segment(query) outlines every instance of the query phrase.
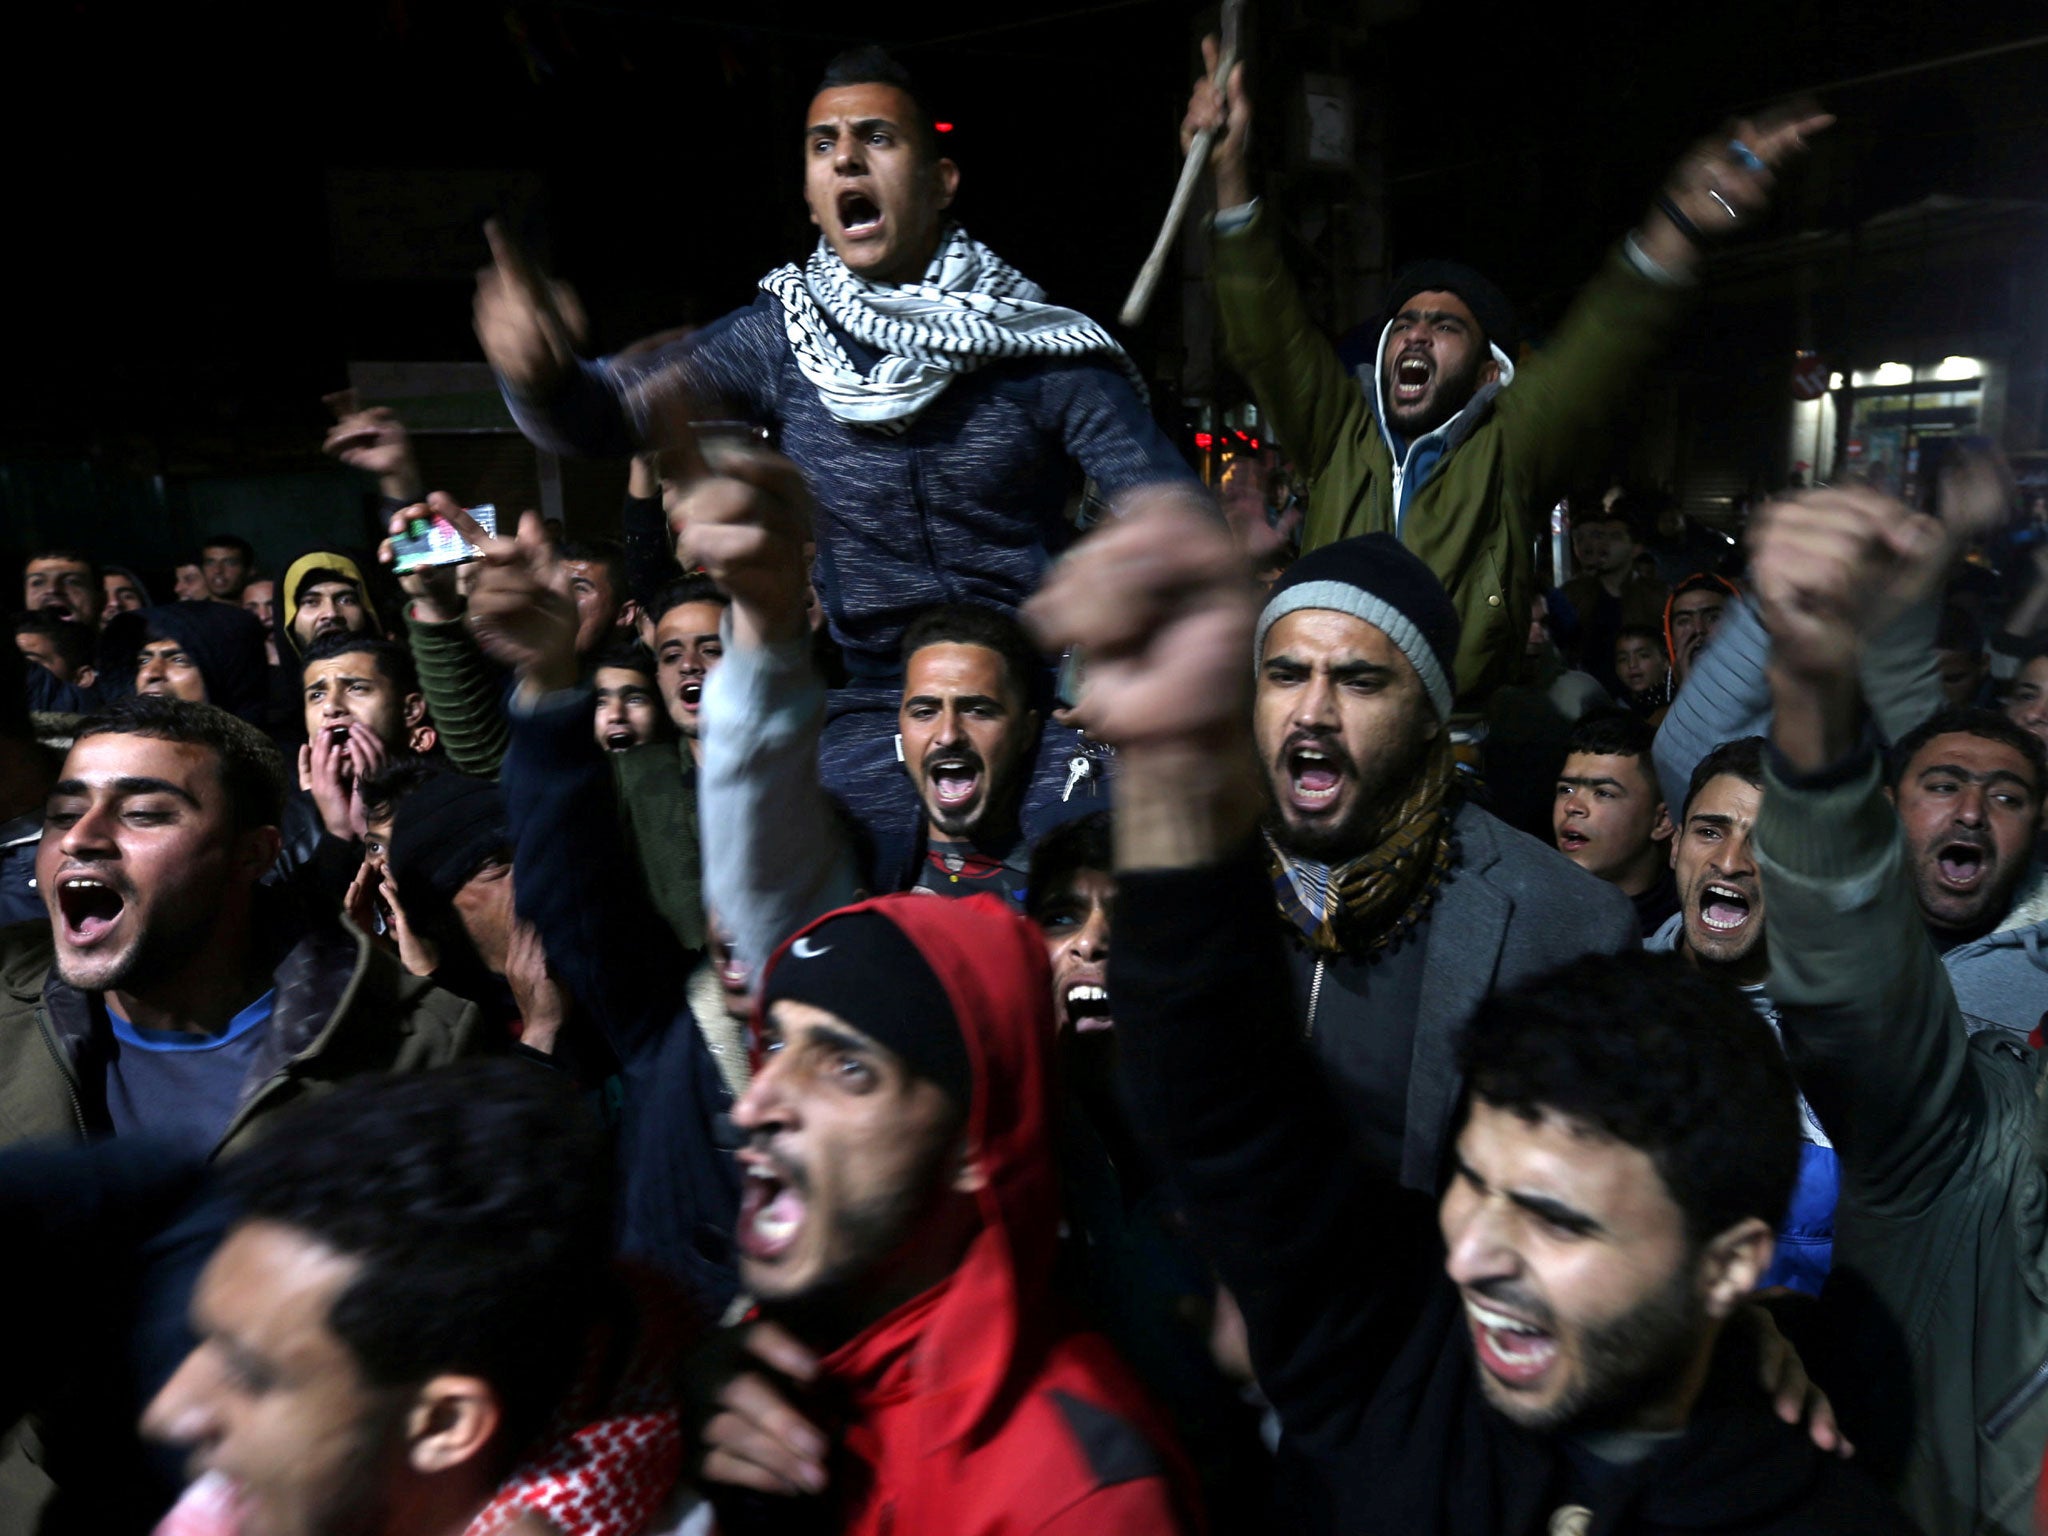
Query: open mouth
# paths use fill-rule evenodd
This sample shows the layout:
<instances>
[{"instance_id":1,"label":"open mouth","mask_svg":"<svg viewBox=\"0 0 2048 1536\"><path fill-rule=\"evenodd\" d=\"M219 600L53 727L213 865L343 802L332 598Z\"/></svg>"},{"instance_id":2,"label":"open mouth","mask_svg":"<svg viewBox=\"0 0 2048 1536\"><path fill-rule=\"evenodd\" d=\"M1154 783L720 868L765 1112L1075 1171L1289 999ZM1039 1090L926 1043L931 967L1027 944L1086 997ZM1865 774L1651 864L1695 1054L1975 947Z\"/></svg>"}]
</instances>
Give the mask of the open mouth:
<instances>
[{"instance_id":1,"label":"open mouth","mask_svg":"<svg viewBox=\"0 0 2048 1536\"><path fill-rule=\"evenodd\" d=\"M958 757L942 757L927 763L926 776L937 804L942 807L955 808L970 803L979 792L982 780L981 766L977 760Z\"/></svg>"},{"instance_id":2,"label":"open mouth","mask_svg":"<svg viewBox=\"0 0 2048 1536\"><path fill-rule=\"evenodd\" d=\"M57 889L62 936L70 947L83 948L97 945L116 927L125 909L125 898L112 885L96 877L74 875L60 878Z\"/></svg>"},{"instance_id":3,"label":"open mouth","mask_svg":"<svg viewBox=\"0 0 2048 1536\"><path fill-rule=\"evenodd\" d=\"M1433 378L1433 367L1427 358L1418 354L1409 354L1398 359L1394 373L1394 397L1397 403L1412 404L1421 400L1426 393Z\"/></svg>"},{"instance_id":4,"label":"open mouth","mask_svg":"<svg viewBox=\"0 0 2048 1536\"><path fill-rule=\"evenodd\" d=\"M700 707L704 683L700 680L687 680L680 683L677 690L677 698L680 705L685 709L694 713Z\"/></svg>"},{"instance_id":5,"label":"open mouth","mask_svg":"<svg viewBox=\"0 0 2048 1536\"><path fill-rule=\"evenodd\" d=\"M1572 828L1568 828L1558 834L1558 841L1561 850L1568 853L1580 850L1588 845L1589 839L1584 832Z\"/></svg>"},{"instance_id":6,"label":"open mouth","mask_svg":"<svg viewBox=\"0 0 2048 1536\"><path fill-rule=\"evenodd\" d=\"M1544 1375L1557 1358L1558 1346L1554 1336L1529 1322L1486 1306L1467 1295L1464 1299L1476 1352L1483 1368L1504 1385L1522 1390L1534 1386Z\"/></svg>"},{"instance_id":7,"label":"open mouth","mask_svg":"<svg viewBox=\"0 0 2048 1536\"><path fill-rule=\"evenodd\" d=\"M1943 846L1936 852L1936 868L1942 884L1949 889L1958 892L1971 891L1980 885L1988 872L1989 864L1985 849L1977 844L1958 842Z\"/></svg>"},{"instance_id":8,"label":"open mouth","mask_svg":"<svg viewBox=\"0 0 2048 1536\"><path fill-rule=\"evenodd\" d=\"M1063 995L1063 1003L1066 1017L1078 1034L1105 1031L1113 1027L1108 990L1099 981L1077 980L1068 985Z\"/></svg>"},{"instance_id":9,"label":"open mouth","mask_svg":"<svg viewBox=\"0 0 2048 1536\"><path fill-rule=\"evenodd\" d=\"M613 753L622 753L637 745L637 736L630 727L621 726L609 729L605 732L604 739L605 751Z\"/></svg>"},{"instance_id":10,"label":"open mouth","mask_svg":"<svg viewBox=\"0 0 2048 1536\"><path fill-rule=\"evenodd\" d=\"M736 1233L739 1248L745 1257L761 1262L772 1262L787 1253L798 1235L807 1212L806 1200L793 1182L785 1178L780 1166L747 1160L743 1167L744 1179Z\"/></svg>"},{"instance_id":11,"label":"open mouth","mask_svg":"<svg viewBox=\"0 0 2048 1536\"><path fill-rule=\"evenodd\" d=\"M850 238L863 238L879 233L884 218L878 204L864 192L848 189L838 195L836 209L842 230Z\"/></svg>"},{"instance_id":12,"label":"open mouth","mask_svg":"<svg viewBox=\"0 0 2048 1536\"><path fill-rule=\"evenodd\" d=\"M1710 883L1702 893L1699 910L1701 920L1706 927L1717 932L1734 932L1744 927L1752 915L1752 904L1745 894L1732 886L1719 883Z\"/></svg>"},{"instance_id":13,"label":"open mouth","mask_svg":"<svg viewBox=\"0 0 2048 1536\"><path fill-rule=\"evenodd\" d=\"M1297 745L1285 754L1284 764L1288 778L1289 795L1295 809L1313 814L1329 808L1335 801L1343 782L1343 764L1335 754L1323 748Z\"/></svg>"}]
</instances>

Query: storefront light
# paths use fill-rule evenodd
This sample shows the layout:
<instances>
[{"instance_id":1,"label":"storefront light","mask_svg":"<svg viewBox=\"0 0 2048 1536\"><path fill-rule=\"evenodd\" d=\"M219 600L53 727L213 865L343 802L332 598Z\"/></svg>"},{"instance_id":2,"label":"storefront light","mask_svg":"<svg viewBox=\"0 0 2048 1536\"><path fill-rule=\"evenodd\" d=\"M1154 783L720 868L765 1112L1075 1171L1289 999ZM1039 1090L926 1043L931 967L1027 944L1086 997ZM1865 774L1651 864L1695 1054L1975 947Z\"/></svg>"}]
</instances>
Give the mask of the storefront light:
<instances>
[{"instance_id":1,"label":"storefront light","mask_svg":"<svg viewBox=\"0 0 2048 1536\"><path fill-rule=\"evenodd\" d=\"M1839 372L1833 372L1830 376L1828 386L1829 391L1839 391L1844 387L1845 381L1844 375Z\"/></svg>"},{"instance_id":2,"label":"storefront light","mask_svg":"<svg viewBox=\"0 0 2048 1536\"><path fill-rule=\"evenodd\" d=\"M1933 377L1939 381L1959 381L1979 378L1983 372L1983 365L1979 359L1961 356L1946 356L1934 370Z\"/></svg>"},{"instance_id":3,"label":"storefront light","mask_svg":"<svg viewBox=\"0 0 2048 1536\"><path fill-rule=\"evenodd\" d=\"M1897 362L1884 362L1875 372L1871 382L1878 387L1908 384L1912 382L1912 371L1909 365Z\"/></svg>"}]
</instances>

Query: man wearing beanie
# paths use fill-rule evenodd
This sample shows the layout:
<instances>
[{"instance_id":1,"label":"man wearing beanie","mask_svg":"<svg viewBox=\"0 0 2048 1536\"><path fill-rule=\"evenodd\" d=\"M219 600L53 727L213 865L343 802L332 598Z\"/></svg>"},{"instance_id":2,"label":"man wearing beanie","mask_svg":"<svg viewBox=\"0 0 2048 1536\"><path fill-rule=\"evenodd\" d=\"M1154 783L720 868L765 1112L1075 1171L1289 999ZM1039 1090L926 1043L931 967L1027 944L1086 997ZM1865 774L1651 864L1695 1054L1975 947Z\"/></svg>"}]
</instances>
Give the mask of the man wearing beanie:
<instances>
[{"instance_id":1,"label":"man wearing beanie","mask_svg":"<svg viewBox=\"0 0 2048 1536\"><path fill-rule=\"evenodd\" d=\"M804 1488L822 1504L816 1528L847 1532L1113 1531L1141 1536L1195 1530L1187 1470L1153 1410L1104 1340L1062 1326L1050 1290L1059 1211L1050 1120L1055 1042L1046 944L1036 928L993 895L938 902L905 893L838 910L803 930L768 963L755 1022L756 1074L731 1115L741 1134L744 1183L737 1238L742 1280L777 1339L795 1409L826 1429L780 1480L769 1475L742 1408L765 1383L752 1375L729 1384L706 1430L705 1476L716 1483L776 1491Z\"/></svg>"},{"instance_id":2,"label":"man wearing beanie","mask_svg":"<svg viewBox=\"0 0 2048 1536\"><path fill-rule=\"evenodd\" d=\"M1435 1190L1461 1087L1454 1059L1455 1038L1487 998L1584 956L1638 947L1637 925L1628 898L1550 849L1462 799L1448 736L1459 628L1452 601L1425 564L1388 533L1374 533L1327 544L1297 561L1274 589L1257 621L1253 736L1269 795L1266 833L1275 898L1289 935L1297 1021L1336 1083L1369 1163L1413 1188Z\"/></svg>"},{"instance_id":3,"label":"man wearing beanie","mask_svg":"<svg viewBox=\"0 0 2048 1536\"><path fill-rule=\"evenodd\" d=\"M1459 618L1452 689L1462 711L1518 676L1535 580L1534 550L1552 506L1600 450L1638 382L1687 310L1701 241L1731 234L1765 207L1775 168L1832 119L1735 124L1732 135L1701 142L1680 161L1644 220L1586 288L1541 354L1522 364L1514 311L1495 284L1458 262L1426 261L1403 271L1390 287L1370 361L1349 370L1308 312L1282 260L1273 217L1252 196L1246 153L1250 110L1240 65L1223 93L1206 77L1196 85L1183 129L1183 146L1198 129L1218 129L1210 158L1216 190L1214 269L1226 348L1297 468L1313 483L1303 538L1306 550L1368 530L1392 533L1425 561L1447 587Z\"/></svg>"}]
</instances>

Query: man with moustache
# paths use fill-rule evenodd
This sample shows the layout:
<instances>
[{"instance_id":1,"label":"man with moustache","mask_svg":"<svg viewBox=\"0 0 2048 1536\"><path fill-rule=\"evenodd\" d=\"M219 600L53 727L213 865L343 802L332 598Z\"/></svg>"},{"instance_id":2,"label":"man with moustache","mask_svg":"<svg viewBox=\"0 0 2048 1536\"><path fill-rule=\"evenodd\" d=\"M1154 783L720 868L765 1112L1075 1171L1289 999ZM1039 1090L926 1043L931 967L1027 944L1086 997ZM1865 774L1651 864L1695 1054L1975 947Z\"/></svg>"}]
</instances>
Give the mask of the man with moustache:
<instances>
[{"instance_id":1,"label":"man with moustache","mask_svg":"<svg viewBox=\"0 0 2048 1536\"><path fill-rule=\"evenodd\" d=\"M964 599L1010 612L1039 584L1048 561L1074 537L1064 507L1084 474L1107 499L1141 483L1171 482L1202 503L1208 498L1146 409L1143 382L1117 342L1090 318L1045 301L1042 291L949 217L961 178L903 68L878 48L863 46L832 60L807 111L801 138L804 196L820 240L808 261L768 273L754 302L670 344L593 363L577 357L570 296L534 276L501 244L478 289L476 329L523 431L549 450L623 456L653 442L665 404L680 394L684 416L726 416L769 427L816 494L816 589L853 685L836 691L821 748L826 781L867 827L887 838L912 807L907 787L892 770L905 628L922 611ZM1057 726L1044 733L1025 810L1031 831L1061 798L1077 741Z\"/></svg>"},{"instance_id":2,"label":"man with moustache","mask_svg":"<svg viewBox=\"0 0 2048 1536\"><path fill-rule=\"evenodd\" d=\"M63 620L83 625L88 633L97 633L106 599L98 587L94 563L75 550L51 547L31 555L25 564L23 610L30 612L46 611Z\"/></svg>"},{"instance_id":3,"label":"man with moustache","mask_svg":"<svg viewBox=\"0 0 2048 1536\"><path fill-rule=\"evenodd\" d=\"M318 636L306 649L301 670L300 704L306 741L297 754L297 795L286 811L287 859L298 863L311 856L319 828L345 844L359 843L367 830L360 783L395 756L432 752L437 740L410 651L399 643L337 628Z\"/></svg>"},{"instance_id":4,"label":"man with moustache","mask_svg":"<svg viewBox=\"0 0 2048 1536\"><path fill-rule=\"evenodd\" d=\"M1266 797L1248 772L1241 649L1257 628L1227 538L1179 518L1136 515L1061 569L1031 610L1049 641L1089 647L1091 725L1118 746L1118 936L1109 971L1130 1089L1246 1316L1257 1375L1306 1471L1274 1528L1518 1536L1586 1530L1796 1532L1908 1529L1877 1495L1773 1415L1738 1313L1772 1256L1771 1224L1790 1192L1798 1147L1793 1091L1781 1052L1752 1014L1715 982L1656 956L1597 956L1483 1002L1461 1046L1462 1105L1446 1183L1419 1197L1352 1155L1352 1120L1277 999L1288 989L1285 959L1265 926L1268 863L1257 833Z\"/></svg>"},{"instance_id":5,"label":"man with moustache","mask_svg":"<svg viewBox=\"0 0 2048 1536\"><path fill-rule=\"evenodd\" d=\"M1462 262L1424 260L1398 273L1387 293L1372 363L1351 372L1309 314L1282 258L1272 216L1254 196L1246 151L1252 112L1240 64L1221 85L1212 79L1218 42L1212 37L1181 130L1184 151L1199 130L1214 131L1210 156L1217 206L1212 247L1217 302L1228 354L1296 465L1314 484L1304 529L1303 549L1374 530L1392 533L1426 562L1448 589L1461 624L1452 691L1463 711L1520 674L1524 619L1536 590L1534 553L1550 509L1599 453L1629 394L1688 310L1703 245L1733 233L1767 205L1776 170L1833 120L1825 116L1739 124L1694 146L1675 167L1641 222L1588 285L1543 350L1524 358L1513 308L1495 283Z\"/></svg>"},{"instance_id":6,"label":"man with moustache","mask_svg":"<svg viewBox=\"0 0 2048 1536\"><path fill-rule=\"evenodd\" d=\"M1770 505L1750 534L1756 601L1771 642L1772 732L1755 846L1774 931L1772 990L1809 1096L1837 1138L1843 1167L1837 1262L1857 1274L1880 1315L1851 1322L1839 1391L1846 1411L1904 1423L1911 1437L1890 1472L1905 1510L1934 1536L2032 1530L2048 1414L2041 1360L2048 1355L2048 1310L2039 1283L2048 1249L2041 1204L2048 1125L2042 1054L2005 1029L1970 1030L1940 951L1945 940L1980 929L1996 910L1982 894L2029 845L2043 805L2043 756L2014 728L1966 715L1936 721L1924 740L1903 740L1889 776L1870 737L1857 671L1872 638L1938 583L1950 541L1942 525L1869 488L1832 488ZM1887 1368L1868 1344L1897 1338L1909 1358Z\"/></svg>"},{"instance_id":7,"label":"man with moustache","mask_svg":"<svg viewBox=\"0 0 2048 1536\"><path fill-rule=\"evenodd\" d=\"M1696 769L1671 839L1668 859L1675 877L1677 910L1643 942L1652 953L1676 953L1696 969L1738 988L1760 1017L1777 1032L1781 1023L1768 991L1771 968L1764 897L1751 840L1763 794L1763 738L1751 737L1720 745ZM1778 1227L1776 1253L1764 1282L1818 1295L1830 1269L1840 1179L1838 1154L1804 1096L1800 1100L1801 1156L1798 1178L1784 1221Z\"/></svg>"},{"instance_id":8,"label":"man with moustache","mask_svg":"<svg viewBox=\"0 0 2048 1536\"><path fill-rule=\"evenodd\" d=\"M1459 634L1457 610L1429 567L1388 534L1368 534L1326 545L1298 560L1274 587L1256 629L1253 735L1268 806L1265 824L1271 886L1289 945L1294 1020L1334 1080L1370 1165L1417 1189L1436 1189L1461 1088L1454 1038L1488 996L1591 954L1637 948L1639 924L1623 892L1483 811L1465 795L1451 753L1448 726Z\"/></svg>"}]
</instances>

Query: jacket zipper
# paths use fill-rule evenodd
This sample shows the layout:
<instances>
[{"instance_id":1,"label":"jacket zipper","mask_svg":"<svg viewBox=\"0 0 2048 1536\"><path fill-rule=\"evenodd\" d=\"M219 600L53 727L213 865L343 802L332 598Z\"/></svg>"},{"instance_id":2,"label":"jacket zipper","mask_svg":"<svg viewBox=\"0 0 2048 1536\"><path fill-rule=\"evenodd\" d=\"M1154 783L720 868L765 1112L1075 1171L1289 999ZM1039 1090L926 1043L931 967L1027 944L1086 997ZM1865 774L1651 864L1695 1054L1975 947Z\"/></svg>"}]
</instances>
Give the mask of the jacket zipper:
<instances>
[{"instance_id":1,"label":"jacket zipper","mask_svg":"<svg viewBox=\"0 0 2048 1536\"><path fill-rule=\"evenodd\" d=\"M2048 1358L2044 1358L2018 1387L1996 1406L1980 1427L1987 1439L1998 1439L2048 1387Z\"/></svg>"},{"instance_id":2,"label":"jacket zipper","mask_svg":"<svg viewBox=\"0 0 2048 1536\"><path fill-rule=\"evenodd\" d=\"M83 1111L76 1074L56 1043L44 1008L38 1005L36 1013L40 1036L64 1079L76 1127L81 1138L89 1137L89 1133Z\"/></svg>"},{"instance_id":3,"label":"jacket zipper","mask_svg":"<svg viewBox=\"0 0 2048 1536\"><path fill-rule=\"evenodd\" d=\"M1313 1036L1326 960L1319 955L1313 974L1306 1018L1302 1035L1306 1039Z\"/></svg>"},{"instance_id":4,"label":"jacket zipper","mask_svg":"<svg viewBox=\"0 0 2048 1536\"><path fill-rule=\"evenodd\" d=\"M941 564L936 549L929 507L923 485L920 454L915 446L907 446L908 468L913 498L918 514L921 540L930 570L945 594L945 600L950 603L959 600L949 576Z\"/></svg>"}]
</instances>

